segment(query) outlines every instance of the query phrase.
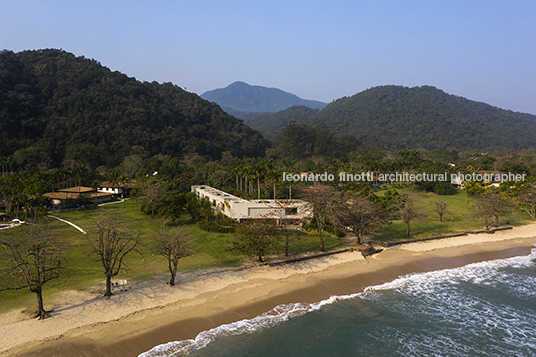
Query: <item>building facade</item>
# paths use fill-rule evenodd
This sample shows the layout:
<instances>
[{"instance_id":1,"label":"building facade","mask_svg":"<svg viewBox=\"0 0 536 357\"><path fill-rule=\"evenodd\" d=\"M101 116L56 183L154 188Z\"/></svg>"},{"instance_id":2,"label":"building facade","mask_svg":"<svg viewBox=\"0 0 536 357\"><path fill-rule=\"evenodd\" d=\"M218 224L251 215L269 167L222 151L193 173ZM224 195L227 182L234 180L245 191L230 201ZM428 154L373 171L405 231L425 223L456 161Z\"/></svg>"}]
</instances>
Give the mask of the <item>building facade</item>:
<instances>
[{"instance_id":1,"label":"building facade","mask_svg":"<svg viewBox=\"0 0 536 357\"><path fill-rule=\"evenodd\" d=\"M197 199L207 199L212 205L214 210L240 222L244 220L259 219L271 219L284 220L287 222L297 223L303 219L312 217L311 211L307 202L299 200L287 200L283 199L279 200L268 199L254 200L246 200L206 185L197 185L191 187L191 191L195 193Z\"/></svg>"}]
</instances>

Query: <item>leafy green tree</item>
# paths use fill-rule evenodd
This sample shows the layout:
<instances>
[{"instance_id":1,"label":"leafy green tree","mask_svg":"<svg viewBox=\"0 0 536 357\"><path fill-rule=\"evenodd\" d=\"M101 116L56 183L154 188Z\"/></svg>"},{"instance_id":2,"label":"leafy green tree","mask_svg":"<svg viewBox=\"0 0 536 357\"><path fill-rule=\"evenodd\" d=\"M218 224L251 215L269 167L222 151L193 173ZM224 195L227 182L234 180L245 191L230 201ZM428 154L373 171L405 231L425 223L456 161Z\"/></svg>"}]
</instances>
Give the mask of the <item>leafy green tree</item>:
<instances>
[{"instance_id":1,"label":"leafy green tree","mask_svg":"<svg viewBox=\"0 0 536 357\"><path fill-rule=\"evenodd\" d=\"M141 189L142 207L141 205L142 212L147 214L154 215L157 211L157 204L159 200L163 197L169 192L167 188L165 183L160 181L152 181L144 184Z\"/></svg>"},{"instance_id":2,"label":"leafy green tree","mask_svg":"<svg viewBox=\"0 0 536 357\"><path fill-rule=\"evenodd\" d=\"M304 124L298 124L292 120L283 130L279 138L277 143L279 154L284 157L287 157L291 159L302 159L314 153L314 145L315 141L314 132L310 127Z\"/></svg>"},{"instance_id":3,"label":"leafy green tree","mask_svg":"<svg viewBox=\"0 0 536 357\"><path fill-rule=\"evenodd\" d=\"M198 221L206 219L212 216L214 216L211 203L208 199L197 199L193 193L188 193L186 197L187 197L187 203L186 210L194 220L198 222Z\"/></svg>"},{"instance_id":4,"label":"leafy green tree","mask_svg":"<svg viewBox=\"0 0 536 357\"><path fill-rule=\"evenodd\" d=\"M269 222L256 222L252 223L243 223L236 228L237 240L232 242L231 250L237 251L241 252L249 257L257 257L259 262L264 262L263 257L269 254L277 252L279 248L279 244L277 236L277 231L273 224Z\"/></svg>"},{"instance_id":5,"label":"leafy green tree","mask_svg":"<svg viewBox=\"0 0 536 357\"><path fill-rule=\"evenodd\" d=\"M157 199L152 207L152 211L154 215L159 216L163 216L165 217L170 216L179 219L183 214L187 212L187 208L190 198L193 193L189 192L181 192L177 190L169 192Z\"/></svg>"},{"instance_id":6,"label":"leafy green tree","mask_svg":"<svg viewBox=\"0 0 536 357\"><path fill-rule=\"evenodd\" d=\"M276 200L277 198L277 194L276 185L280 178L281 178L282 172L277 169L273 168L275 169L269 169L266 173L266 177L272 182L273 188L273 199Z\"/></svg>"},{"instance_id":7,"label":"leafy green tree","mask_svg":"<svg viewBox=\"0 0 536 357\"><path fill-rule=\"evenodd\" d=\"M507 162L502 165L502 166L500 170L502 172L518 174L529 174L531 173L529 167L524 163L517 163Z\"/></svg>"},{"instance_id":8,"label":"leafy green tree","mask_svg":"<svg viewBox=\"0 0 536 357\"><path fill-rule=\"evenodd\" d=\"M397 190L393 188L394 189L389 189L385 192L383 196L377 196L373 194L370 195L371 199L375 202L377 203L383 208L388 211L393 211L396 207L402 196Z\"/></svg>"},{"instance_id":9,"label":"leafy green tree","mask_svg":"<svg viewBox=\"0 0 536 357\"><path fill-rule=\"evenodd\" d=\"M241 178L240 181L240 185L239 184L239 180L241 173L241 167L239 166L235 167L234 167L231 172L234 176L235 174L236 182L236 190L238 191L240 186L241 186Z\"/></svg>"},{"instance_id":10,"label":"leafy green tree","mask_svg":"<svg viewBox=\"0 0 536 357\"><path fill-rule=\"evenodd\" d=\"M465 183L465 190L468 196L476 196L484 194L486 190L481 183L470 180Z\"/></svg>"}]
</instances>

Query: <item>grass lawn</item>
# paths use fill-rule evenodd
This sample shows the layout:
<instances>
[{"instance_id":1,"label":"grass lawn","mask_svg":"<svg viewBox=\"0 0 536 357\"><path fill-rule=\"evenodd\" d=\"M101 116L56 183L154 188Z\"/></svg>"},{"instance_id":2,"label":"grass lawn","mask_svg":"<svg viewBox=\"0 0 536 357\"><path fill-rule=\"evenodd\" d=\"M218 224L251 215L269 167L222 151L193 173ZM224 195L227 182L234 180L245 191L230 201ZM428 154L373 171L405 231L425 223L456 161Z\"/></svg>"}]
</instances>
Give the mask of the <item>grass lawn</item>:
<instances>
[{"instance_id":1,"label":"grass lawn","mask_svg":"<svg viewBox=\"0 0 536 357\"><path fill-rule=\"evenodd\" d=\"M129 230L139 233L143 243L139 253L131 252L125 259L125 264L116 280L127 280L131 283L158 278L168 279L167 263L152 252L154 235L162 224L162 220L142 214L139 201L129 200L124 203L111 204L94 209L59 212L54 215L80 226L90 235L95 232L94 224L97 217L103 210L113 210L122 213ZM67 290L81 290L99 293L104 290L104 278L103 269L97 256L90 254L86 236L73 227L63 222L52 220L57 233L69 242L70 246L65 256L65 268L60 278L49 282L44 287L45 307L59 297L61 292ZM425 219L411 223L411 235L409 239L423 238L482 228L483 224L473 218L467 204L472 199L463 191L458 191L455 195L444 196L423 192L414 193L418 208L427 214ZM186 215L181 223L191 227L191 246L196 253L180 261L178 270L204 269L202 268L237 266L242 264L244 256L228 250L231 241L236 238L231 234L202 232ZM0 312L20 306L32 312L36 302L35 294L25 290L0 292ZM291 242L288 252L293 255L319 251L319 241L317 232L313 230L307 233L297 234ZM405 240L406 226L402 221L396 220L382 228L371 239L389 241ZM349 246L345 238L339 238L325 233L324 244L327 251L340 249ZM530 221L527 215L515 209L511 216L501 221L500 224L521 225ZM439 216L431 208L430 201L440 199L448 202L448 212L440 223ZM21 234L22 227L9 230L13 234ZM381 197L387 188L379 188L375 193ZM405 193L411 193L409 187L398 190Z\"/></svg>"},{"instance_id":2,"label":"grass lawn","mask_svg":"<svg viewBox=\"0 0 536 357\"><path fill-rule=\"evenodd\" d=\"M167 263L152 252L154 235L162 224L162 219L150 217L141 213L139 201L129 200L124 203L106 205L96 209L78 210L52 213L52 215L62 218L80 227L90 235L95 233L95 221L103 210L113 210L121 213L129 230L135 233L139 232L143 244L140 248L140 253L132 252L125 257L124 265L115 280L126 280L133 283L156 278L168 279ZM43 289L45 307L59 297L63 290L81 290L99 293L103 292L105 279L102 266L96 255L91 255L87 242L87 236L66 223L52 219L52 223L57 234L64 238L70 245L65 257L65 267L60 277L47 283ZM191 227L191 247L196 253L180 260L179 270L204 269L202 268L240 266L244 258L242 254L228 250L234 238L234 234L212 233L201 230L186 215L181 223ZM15 291L0 292L0 312L17 307L23 307L32 312L37 301L35 295L26 289ZM294 254L318 251L319 241L315 231L308 235L301 235L299 240L295 239L291 242L289 253ZM337 238L326 234L324 238L325 249L330 250L341 249L344 238ZM22 227L9 230L11 234L22 234Z\"/></svg>"},{"instance_id":3,"label":"grass lawn","mask_svg":"<svg viewBox=\"0 0 536 357\"><path fill-rule=\"evenodd\" d=\"M115 280L127 280L132 283L157 277L165 278L168 273L166 262L152 252L154 235L160 227L162 221L142 214L139 203L134 200L127 200L123 208L123 203L113 204L94 209L57 212L52 215L66 220L80 227L90 235L95 234L94 222L102 210L113 210L121 213L129 230L135 233L139 232L143 244L139 249L140 253L132 252L127 255L124 260L124 265ZM87 242L87 236L68 224L53 219L53 225L57 234L69 242L69 248L65 256L65 267L60 277L47 283L43 288L45 304L57 298L62 291L74 289L95 292L103 292L105 279L102 266L96 255L91 255ZM185 270L213 266L238 265L243 257L235 253L227 251L229 236L224 234L217 234L205 232L199 229L191 222L187 222L192 228L192 248L200 253L182 259L179 264L179 269ZM35 295L26 289L15 291L8 291L0 292L0 311L22 306L32 309L36 300ZM22 234L22 228L17 227L10 230L12 234Z\"/></svg>"},{"instance_id":4,"label":"grass lawn","mask_svg":"<svg viewBox=\"0 0 536 357\"><path fill-rule=\"evenodd\" d=\"M413 195L416 200L416 204L418 209L427 215L424 219L410 223L410 238L406 237L406 224L400 220L395 220L390 224L385 226L372 237L373 240L388 241L397 241L409 239L414 239L453 234L465 231L476 230L482 229L484 226L483 222L476 220L473 216L468 204L472 199L465 191L459 190L453 195L441 196L434 193L420 192L411 192L410 188L397 189L399 192ZM509 217L501 219L499 225L521 225L531 222L530 217L515 207ZM439 216L432 208L431 201L440 199L447 202L448 206L448 213L443 216L443 222L441 222ZM382 188L377 194L382 195L387 190Z\"/></svg>"}]
</instances>

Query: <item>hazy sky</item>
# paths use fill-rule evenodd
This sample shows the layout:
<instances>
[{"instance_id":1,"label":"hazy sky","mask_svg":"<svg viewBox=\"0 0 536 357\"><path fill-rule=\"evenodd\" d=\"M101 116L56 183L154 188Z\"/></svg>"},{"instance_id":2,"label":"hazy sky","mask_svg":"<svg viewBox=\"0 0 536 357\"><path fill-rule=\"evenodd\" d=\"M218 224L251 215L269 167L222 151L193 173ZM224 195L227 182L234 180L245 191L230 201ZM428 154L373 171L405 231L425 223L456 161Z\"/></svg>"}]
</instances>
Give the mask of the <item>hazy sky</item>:
<instances>
[{"instance_id":1,"label":"hazy sky","mask_svg":"<svg viewBox=\"0 0 536 357\"><path fill-rule=\"evenodd\" d=\"M328 102L343 96L349 96L374 86L392 84L408 86L431 85L450 93L503 108L536 114L536 1L477 0L333 1L206 1L200 0L176 1L8 1L0 0L0 48L18 51L29 49L58 48L94 59L106 66L142 80L174 83L198 94L241 80L250 84L281 88L304 98Z\"/></svg>"}]
</instances>

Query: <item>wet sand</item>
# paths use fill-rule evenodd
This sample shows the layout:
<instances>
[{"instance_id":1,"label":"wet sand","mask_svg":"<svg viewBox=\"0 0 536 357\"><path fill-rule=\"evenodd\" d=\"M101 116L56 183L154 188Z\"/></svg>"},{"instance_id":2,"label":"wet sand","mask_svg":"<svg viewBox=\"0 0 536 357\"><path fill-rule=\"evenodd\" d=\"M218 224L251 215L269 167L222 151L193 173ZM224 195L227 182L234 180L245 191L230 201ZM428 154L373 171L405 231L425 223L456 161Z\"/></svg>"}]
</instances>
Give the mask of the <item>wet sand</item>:
<instances>
[{"instance_id":1,"label":"wet sand","mask_svg":"<svg viewBox=\"0 0 536 357\"><path fill-rule=\"evenodd\" d=\"M212 291L206 291L215 282L207 278L200 285L201 293L160 306L134 312L113 320L85 325L62 332L61 337L52 335L48 341L33 341L29 332L25 346L15 346L5 355L24 356L135 356L159 344L193 338L200 332L223 324L254 317L272 309L277 305L295 302L317 302L334 295L342 295L360 292L366 287L391 281L402 275L463 266L475 262L529 254L536 240L536 225L528 225L492 235L484 234L393 247L366 259L356 252L323 258L318 261L302 262L283 267L249 269L236 273L240 278L237 282ZM181 286L176 289L180 292Z\"/></svg>"}]
</instances>

